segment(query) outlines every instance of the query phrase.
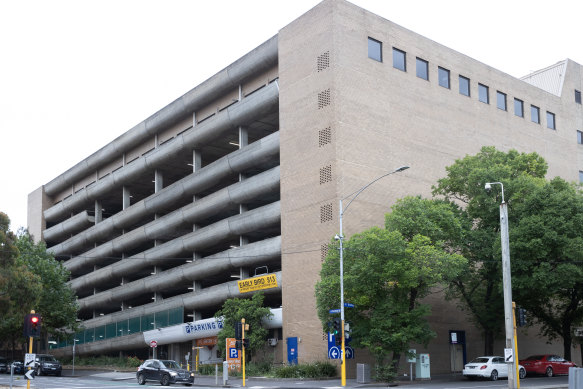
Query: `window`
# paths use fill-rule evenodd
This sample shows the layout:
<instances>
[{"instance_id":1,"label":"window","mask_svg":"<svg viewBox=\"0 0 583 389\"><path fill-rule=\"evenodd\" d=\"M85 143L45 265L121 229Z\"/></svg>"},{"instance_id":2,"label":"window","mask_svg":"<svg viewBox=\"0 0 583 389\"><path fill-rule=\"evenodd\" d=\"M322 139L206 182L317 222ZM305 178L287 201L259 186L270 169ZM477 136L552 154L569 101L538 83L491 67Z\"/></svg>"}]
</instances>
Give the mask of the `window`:
<instances>
[{"instance_id":1,"label":"window","mask_svg":"<svg viewBox=\"0 0 583 389\"><path fill-rule=\"evenodd\" d=\"M583 171L579 171L579 180L580 184L583 184Z\"/></svg>"},{"instance_id":2,"label":"window","mask_svg":"<svg viewBox=\"0 0 583 389\"><path fill-rule=\"evenodd\" d=\"M444 68L440 67L438 67L438 79L439 85L445 88L450 89L450 71Z\"/></svg>"},{"instance_id":3,"label":"window","mask_svg":"<svg viewBox=\"0 0 583 389\"><path fill-rule=\"evenodd\" d=\"M489 104L489 87L482 84L478 84L479 101L480 101L484 103Z\"/></svg>"},{"instance_id":4,"label":"window","mask_svg":"<svg viewBox=\"0 0 583 389\"><path fill-rule=\"evenodd\" d=\"M532 122L540 124L540 109L537 107L533 105L531 105L531 120Z\"/></svg>"},{"instance_id":5,"label":"window","mask_svg":"<svg viewBox=\"0 0 583 389\"><path fill-rule=\"evenodd\" d=\"M577 90L575 90L575 102L579 104L581 104L582 103L581 98L581 91Z\"/></svg>"},{"instance_id":6,"label":"window","mask_svg":"<svg viewBox=\"0 0 583 389\"><path fill-rule=\"evenodd\" d=\"M548 111L547 110L546 115L547 128L554 130L556 130L555 115L554 113Z\"/></svg>"},{"instance_id":7,"label":"window","mask_svg":"<svg viewBox=\"0 0 583 389\"><path fill-rule=\"evenodd\" d=\"M382 43L379 41L369 37L368 40L368 57L379 62L382 62Z\"/></svg>"},{"instance_id":8,"label":"window","mask_svg":"<svg viewBox=\"0 0 583 389\"><path fill-rule=\"evenodd\" d=\"M395 48L393 48L393 67L400 70L405 71L406 71L406 54L405 52Z\"/></svg>"},{"instance_id":9,"label":"window","mask_svg":"<svg viewBox=\"0 0 583 389\"><path fill-rule=\"evenodd\" d=\"M519 99L515 98L514 101L514 111L515 115L520 117L524 117L523 101Z\"/></svg>"},{"instance_id":10,"label":"window","mask_svg":"<svg viewBox=\"0 0 583 389\"><path fill-rule=\"evenodd\" d=\"M420 58L416 58L416 76L425 80L428 80L428 62Z\"/></svg>"},{"instance_id":11,"label":"window","mask_svg":"<svg viewBox=\"0 0 583 389\"><path fill-rule=\"evenodd\" d=\"M505 93L498 91L497 92L497 108L498 108L505 111L507 110L507 97Z\"/></svg>"},{"instance_id":12,"label":"window","mask_svg":"<svg viewBox=\"0 0 583 389\"><path fill-rule=\"evenodd\" d=\"M470 97L470 79L460 75L459 78L459 93L466 96Z\"/></svg>"},{"instance_id":13,"label":"window","mask_svg":"<svg viewBox=\"0 0 583 389\"><path fill-rule=\"evenodd\" d=\"M581 131L577 131L577 140L578 144L582 144L583 146L583 132Z\"/></svg>"}]
</instances>

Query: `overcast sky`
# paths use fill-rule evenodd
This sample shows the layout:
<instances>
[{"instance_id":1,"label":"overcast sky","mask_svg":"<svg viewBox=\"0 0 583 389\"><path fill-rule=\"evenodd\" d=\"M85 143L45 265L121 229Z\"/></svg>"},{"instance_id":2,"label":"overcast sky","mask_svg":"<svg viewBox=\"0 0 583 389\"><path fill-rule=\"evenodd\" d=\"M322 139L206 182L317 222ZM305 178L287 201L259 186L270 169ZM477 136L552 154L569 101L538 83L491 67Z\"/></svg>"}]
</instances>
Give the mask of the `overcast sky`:
<instances>
[{"instance_id":1,"label":"overcast sky","mask_svg":"<svg viewBox=\"0 0 583 389\"><path fill-rule=\"evenodd\" d=\"M317 4L319 0L98 0L0 0L0 156L2 164L0 187L0 209L12 219L12 231L26 225L27 195L60 174L274 35L283 27ZM583 45L581 41L581 21L583 2L579 0L487 0L423 0L407 1L385 0L353 0L355 4L431 39L516 77L522 76L567 58L583 64Z\"/></svg>"}]
</instances>

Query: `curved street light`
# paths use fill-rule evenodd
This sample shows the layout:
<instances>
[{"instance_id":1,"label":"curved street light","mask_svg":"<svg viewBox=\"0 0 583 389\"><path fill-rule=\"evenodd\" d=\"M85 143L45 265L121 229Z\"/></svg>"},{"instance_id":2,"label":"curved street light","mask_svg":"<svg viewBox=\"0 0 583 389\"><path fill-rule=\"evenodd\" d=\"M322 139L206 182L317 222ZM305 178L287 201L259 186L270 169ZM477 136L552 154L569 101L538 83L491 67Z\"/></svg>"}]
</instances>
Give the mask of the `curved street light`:
<instances>
[{"instance_id":1,"label":"curved street light","mask_svg":"<svg viewBox=\"0 0 583 389\"><path fill-rule=\"evenodd\" d=\"M341 364L341 385L346 387L346 375L345 352L345 320L344 299L343 270L343 238L344 240L342 219L344 214L352 202L367 188L379 180L389 175L403 171L409 168L409 166L402 166L377 178L367 184L356 191L344 197L339 200L339 234L335 236L335 239L339 241L340 261L340 299L341 327L341 336L342 340L341 347L341 355L342 359ZM347 205L343 208L343 200L351 198Z\"/></svg>"}]
</instances>

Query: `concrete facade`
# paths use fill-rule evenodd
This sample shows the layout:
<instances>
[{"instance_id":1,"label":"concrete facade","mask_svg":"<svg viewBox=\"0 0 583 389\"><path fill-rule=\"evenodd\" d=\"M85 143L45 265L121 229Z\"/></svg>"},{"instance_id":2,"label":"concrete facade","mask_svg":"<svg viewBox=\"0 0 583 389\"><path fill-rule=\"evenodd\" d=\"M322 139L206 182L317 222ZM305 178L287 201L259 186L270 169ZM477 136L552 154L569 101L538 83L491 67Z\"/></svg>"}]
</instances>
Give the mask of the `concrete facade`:
<instances>
[{"instance_id":1,"label":"concrete facade","mask_svg":"<svg viewBox=\"0 0 583 389\"><path fill-rule=\"evenodd\" d=\"M501 150L536 151L549 162L549 177L559 176L575 182L583 168L583 146L577 143L577 131L583 129L583 108L573 97L583 86L582 66L568 59L519 80L344 1L326 0L282 29L279 34L58 177L29 195L29 227L37 239L41 238L72 273L71 284L79 296L80 316L87 328L99 328L170 309L183 308L183 322L210 318L226 298L239 295L231 275L246 279L265 268L277 277L279 287L267 290L267 303L273 308L282 307L282 328L276 333L279 338L297 337L300 363L327 359L327 342L315 310L314 288L330 240L338 230L338 200L398 166L409 165L410 169L382 180L355 201L343 220L345 237L384 222L384 216L396 199L409 195L430 196L431 187L456 159L478 152L482 146L492 145ZM433 373L457 370L463 350L449 344L449 331L465 331L467 359L483 353L481 334L455 305L436 293L426 300L433 305L431 323L438 336L425 351L431 354ZM147 346L137 333L106 340L95 339L77 347L79 353L131 352ZM532 331L520 333L519 356L544 350L561 353L561 345L548 345ZM368 39L382 44L382 61L369 58ZM393 47L406 54L406 70L393 68ZM416 76L417 58L427 65L428 79ZM470 80L469 97L459 92L460 75ZM449 87L440 86L438 68L448 71ZM350 375L355 362L370 361L362 351L347 367ZM515 115L514 99L523 101L524 116ZM488 103L479 100L479 84L488 89ZM540 123L531 121L531 105L539 108ZM278 360L286 360L285 343L277 346ZM498 107L498 94L505 96L506 109ZM548 128L547 114L554 114L554 129ZM189 346L177 344L175 354ZM495 347L503 352L502 340Z\"/></svg>"}]
</instances>

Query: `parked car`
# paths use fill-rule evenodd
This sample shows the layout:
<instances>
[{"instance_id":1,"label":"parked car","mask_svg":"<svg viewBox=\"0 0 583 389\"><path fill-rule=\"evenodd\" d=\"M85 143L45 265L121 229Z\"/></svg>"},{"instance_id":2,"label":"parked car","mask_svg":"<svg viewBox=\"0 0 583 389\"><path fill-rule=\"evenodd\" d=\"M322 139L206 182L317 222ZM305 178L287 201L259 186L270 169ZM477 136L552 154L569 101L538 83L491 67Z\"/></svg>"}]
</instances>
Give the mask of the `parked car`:
<instances>
[{"instance_id":1,"label":"parked car","mask_svg":"<svg viewBox=\"0 0 583 389\"><path fill-rule=\"evenodd\" d=\"M62 364L51 355L47 354L36 354L35 367L35 372L37 376L46 375L51 374L57 376L61 376L62 368Z\"/></svg>"},{"instance_id":2,"label":"parked car","mask_svg":"<svg viewBox=\"0 0 583 389\"><path fill-rule=\"evenodd\" d=\"M500 378L504 378L508 377L508 363L505 362L504 357L498 356L482 356L475 359L465 365L463 371L463 375L469 379L482 378L489 379L494 381ZM526 371L523 366L519 365L519 376L522 380L526 375Z\"/></svg>"},{"instance_id":3,"label":"parked car","mask_svg":"<svg viewBox=\"0 0 583 389\"><path fill-rule=\"evenodd\" d=\"M22 361L12 361L11 363L13 370L13 374L17 374L21 375L24 374L24 365Z\"/></svg>"},{"instance_id":4,"label":"parked car","mask_svg":"<svg viewBox=\"0 0 583 389\"><path fill-rule=\"evenodd\" d=\"M10 370L8 360L4 357L0 357L0 373L10 373Z\"/></svg>"},{"instance_id":5,"label":"parked car","mask_svg":"<svg viewBox=\"0 0 583 389\"><path fill-rule=\"evenodd\" d=\"M146 361L138 367L136 375L138 384L143 385L148 381L155 381L159 382L164 386L175 383L179 383L191 385L194 383L194 373L181 368L179 364L172 360L165 360L151 359Z\"/></svg>"},{"instance_id":6,"label":"parked car","mask_svg":"<svg viewBox=\"0 0 583 389\"><path fill-rule=\"evenodd\" d=\"M577 367L574 363L556 355L548 354L543 355L533 355L519 362L526 368L527 373L545 375L551 378L553 375L568 374L569 367Z\"/></svg>"}]
</instances>

